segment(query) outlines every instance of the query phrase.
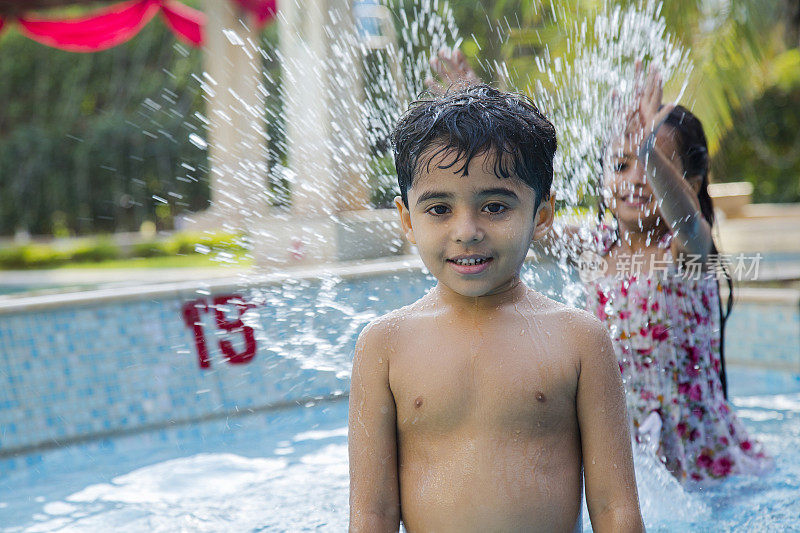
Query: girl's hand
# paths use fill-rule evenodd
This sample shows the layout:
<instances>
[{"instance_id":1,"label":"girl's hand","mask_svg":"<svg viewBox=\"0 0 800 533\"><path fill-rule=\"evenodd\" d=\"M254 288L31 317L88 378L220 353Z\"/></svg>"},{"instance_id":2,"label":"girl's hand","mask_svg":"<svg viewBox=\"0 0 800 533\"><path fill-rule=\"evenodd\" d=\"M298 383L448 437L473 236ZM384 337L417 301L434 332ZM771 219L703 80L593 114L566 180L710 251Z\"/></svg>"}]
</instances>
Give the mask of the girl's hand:
<instances>
[{"instance_id":1,"label":"girl's hand","mask_svg":"<svg viewBox=\"0 0 800 533\"><path fill-rule=\"evenodd\" d=\"M440 94L444 93L451 85L464 85L468 86L478 84L482 82L467 61L466 57L460 49L453 51L446 48L440 50L435 57L431 58L430 63L431 68L436 78L430 77L424 81L429 90L435 93Z\"/></svg>"},{"instance_id":2,"label":"girl's hand","mask_svg":"<svg viewBox=\"0 0 800 533\"><path fill-rule=\"evenodd\" d=\"M638 144L645 142L659 128L674 106L662 104L663 94L663 82L660 72L651 65L645 80L642 82L643 67L640 59L636 64L636 79L633 103L633 109L627 116L625 134Z\"/></svg>"}]
</instances>

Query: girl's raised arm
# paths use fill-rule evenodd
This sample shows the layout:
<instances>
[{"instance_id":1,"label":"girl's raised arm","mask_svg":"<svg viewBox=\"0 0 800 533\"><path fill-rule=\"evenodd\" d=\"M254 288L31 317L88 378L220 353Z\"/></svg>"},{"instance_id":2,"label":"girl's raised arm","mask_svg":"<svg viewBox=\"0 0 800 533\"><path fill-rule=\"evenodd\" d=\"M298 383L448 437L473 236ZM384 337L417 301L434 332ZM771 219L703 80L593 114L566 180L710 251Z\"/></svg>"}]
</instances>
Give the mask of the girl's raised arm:
<instances>
[{"instance_id":1,"label":"girl's raised arm","mask_svg":"<svg viewBox=\"0 0 800 533\"><path fill-rule=\"evenodd\" d=\"M684 172L675 161L675 155L666 151L666 136L672 133L671 128L662 127L674 106L662 105L663 92L661 75L651 67L641 92L637 99L636 107L629 118L626 134L639 140L638 156L641 163L645 165L647 179L654 194L659 202L660 211L673 232L673 255L677 258L679 253L699 256L701 262L705 262L712 247L711 225L703 217L694 184L700 185L701 176L684 176Z\"/></svg>"}]
</instances>

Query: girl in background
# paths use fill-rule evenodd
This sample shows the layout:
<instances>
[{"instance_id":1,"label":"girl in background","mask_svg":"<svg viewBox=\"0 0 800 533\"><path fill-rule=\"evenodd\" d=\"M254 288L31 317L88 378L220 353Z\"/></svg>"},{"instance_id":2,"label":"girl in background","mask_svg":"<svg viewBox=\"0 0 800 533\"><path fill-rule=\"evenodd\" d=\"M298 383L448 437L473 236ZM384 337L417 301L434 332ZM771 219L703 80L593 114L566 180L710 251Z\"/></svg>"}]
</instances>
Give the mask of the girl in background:
<instances>
[{"instance_id":1,"label":"girl in background","mask_svg":"<svg viewBox=\"0 0 800 533\"><path fill-rule=\"evenodd\" d=\"M606 323L612 338L626 389L635 440L651 446L671 473L681 482L701 483L735 474L757 474L772 466L761 445L750 438L726 399L722 354L724 318L720 297L719 278L731 279L723 265L717 261L717 250L712 238L713 206L708 191L708 149L701 122L685 107L662 106L662 84L659 74L652 69L634 100L634 110L628 114L624 133L609 146L603 158L603 191L599 217L602 222L606 208L613 214L614 228L601 224L596 245L608 268L604 275L586 281L589 310Z\"/></svg>"}]
</instances>

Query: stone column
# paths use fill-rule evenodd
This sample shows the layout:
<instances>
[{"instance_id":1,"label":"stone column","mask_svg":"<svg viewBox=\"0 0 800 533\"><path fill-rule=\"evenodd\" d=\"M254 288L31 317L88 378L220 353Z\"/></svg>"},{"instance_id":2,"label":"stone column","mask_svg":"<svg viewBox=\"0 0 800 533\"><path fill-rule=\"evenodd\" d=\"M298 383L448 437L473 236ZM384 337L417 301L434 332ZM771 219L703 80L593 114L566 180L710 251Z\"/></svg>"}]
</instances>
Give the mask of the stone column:
<instances>
[{"instance_id":1,"label":"stone column","mask_svg":"<svg viewBox=\"0 0 800 533\"><path fill-rule=\"evenodd\" d=\"M342 213L366 209L370 203L367 182L367 147L361 113L363 53L360 47L349 0L287 0L281 3L278 17L281 61L283 70L282 85L283 110L285 114L288 175L291 191L291 208L286 212L276 210L253 231L254 255L259 266L327 262L341 259L342 231L353 232L342 227Z\"/></svg>"},{"instance_id":2,"label":"stone column","mask_svg":"<svg viewBox=\"0 0 800 533\"><path fill-rule=\"evenodd\" d=\"M337 212L367 208L369 201L366 162L366 143L361 114L362 88L362 55L349 0L288 0L281 3L280 32L280 45L284 71L284 101L287 129L288 163L293 177L292 198L292 212L295 217L329 217Z\"/></svg>"},{"instance_id":3,"label":"stone column","mask_svg":"<svg viewBox=\"0 0 800 533\"><path fill-rule=\"evenodd\" d=\"M240 9L234 3L227 0L204 0L203 7L208 19L203 54L203 89L206 106L208 154L212 208L191 218L197 219L192 229L222 229L228 231L245 231L253 221L263 217L268 207L266 199L267 141L264 120L264 88L262 82L262 59L258 51L260 43L259 33Z\"/></svg>"}]
</instances>

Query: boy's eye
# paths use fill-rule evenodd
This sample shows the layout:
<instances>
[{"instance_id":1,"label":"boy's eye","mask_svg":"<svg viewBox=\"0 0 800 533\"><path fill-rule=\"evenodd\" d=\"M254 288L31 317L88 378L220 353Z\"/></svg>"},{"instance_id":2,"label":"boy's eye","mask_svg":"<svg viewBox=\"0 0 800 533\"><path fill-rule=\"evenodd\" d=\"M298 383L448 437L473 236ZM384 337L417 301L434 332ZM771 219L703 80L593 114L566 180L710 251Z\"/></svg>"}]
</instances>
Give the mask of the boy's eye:
<instances>
[{"instance_id":1,"label":"boy's eye","mask_svg":"<svg viewBox=\"0 0 800 533\"><path fill-rule=\"evenodd\" d=\"M498 203L488 203L483 209L492 214L498 214L502 213L508 209L505 205Z\"/></svg>"},{"instance_id":2,"label":"boy's eye","mask_svg":"<svg viewBox=\"0 0 800 533\"><path fill-rule=\"evenodd\" d=\"M437 215L437 216L446 214L448 210L447 206L441 205L434 205L427 210L427 212L433 215Z\"/></svg>"},{"instance_id":3,"label":"boy's eye","mask_svg":"<svg viewBox=\"0 0 800 533\"><path fill-rule=\"evenodd\" d=\"M617 173L623 172L628 169L628 165L627 161L622 161L615 164L614 169Z\"/></svg>"}]
</instances>

